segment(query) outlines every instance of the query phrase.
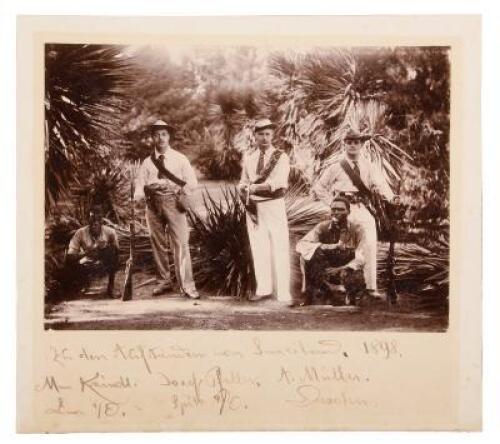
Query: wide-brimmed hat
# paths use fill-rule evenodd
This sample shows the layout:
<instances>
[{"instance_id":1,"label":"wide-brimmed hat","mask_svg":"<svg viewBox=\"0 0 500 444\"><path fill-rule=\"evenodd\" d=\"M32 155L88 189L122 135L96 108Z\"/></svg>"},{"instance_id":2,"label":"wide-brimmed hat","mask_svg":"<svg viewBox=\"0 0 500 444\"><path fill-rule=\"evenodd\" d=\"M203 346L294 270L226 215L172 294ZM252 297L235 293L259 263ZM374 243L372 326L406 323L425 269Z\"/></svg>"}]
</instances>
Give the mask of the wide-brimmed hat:
<instances>
[{"instance_id":1,"label":"wide-brimmed hat","mask_svg":"<svg viewBox=\"0 0 500 444\"><path fill-rule=\"evenodd\" d=\"M371 138L371 136L365 133L362 133L357 130L353 128L349 128L349 129L344 136L344 140L358 140L361 142L363 142Z\"/></svg>"},{"instance_id":2,"label":"wide-brimmed hat","mask_svg":"<svg viewBox=\"0 0 500 444\"><path fill-rule=\"evenodd\" d=\"M275 124L269 119L261 119L257 121L254 126L254 131L258 131L270 128L273 129L275 128Z\"/></svg>"},{"instance_id":3,"label":"wide-brimmed hat","mask_svg":"<svg viewBox=\"0 0 500 444\"><path fill-rule=\"evenodd\" d=\"M154 131L160 129L167 129L170 135L171 134L172 135L175 131L175 129L176 128L162 120L158 119L154 123L150 125L150 131Z\"/></svg>"}]
</instances>

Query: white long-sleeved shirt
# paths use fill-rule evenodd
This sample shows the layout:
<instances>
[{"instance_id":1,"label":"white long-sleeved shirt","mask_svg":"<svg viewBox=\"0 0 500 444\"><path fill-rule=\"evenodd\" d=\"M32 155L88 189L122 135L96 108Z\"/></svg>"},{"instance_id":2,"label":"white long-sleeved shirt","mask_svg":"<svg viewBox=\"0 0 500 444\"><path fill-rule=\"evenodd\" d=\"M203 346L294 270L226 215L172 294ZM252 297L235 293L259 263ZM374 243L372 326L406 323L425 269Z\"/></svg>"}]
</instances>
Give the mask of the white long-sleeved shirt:
<instances>
[{"instance_id":1,"label":"white long-sleeved shirt","mask_svg":"<svg viewBox=\"0 0 500 444\"><path fill-rule=\"evenodd\" d=\"M365 259L363 253L366 241L365 232L360 225L351 221L347 221L347 225L340 231L340 235L339 242L333 243L332 239L333 235L330 221L325 221L318 224L299 241L296 246L296 251L301 255L303 259L307 261L311 259L318 248L323 244L337 246L341 243L347 248L353 249L356 257L344 266L357 270L361 269L365 263Z\"/></svg>"},{"instance_id":2,"label":"white long-sleeved shirt","mask_svg":"<svg viewBox=\"0 0 500 444\"><path fill-rule=\"evenodd\" d=\"M328 205L330 205L334 192L358 192L358 190L340 164L340 162L336 162L326 169L317 181L313 185L312 190L318 197ZM368 189L370 189L375 186L386 199L391 200L394 196L394 194L378 170L364 158L360 157L358 161L358 165L361 179ZM354 168L354 164L345 154L344 157L352 168Z\"/></svg>"},{"instance_id":3,"label":"white long-sleeved shirt","mask_svg":"<svg viewBox=\"0 0 500 444\"><path fill-rule=\"evenodd\" d=\"M282 153L277 163L267 179L262 183L270 185L271 191L281 188L288 188L288 180L290 169L290 163L288 155L286 153ZM240 185L248 185L254 182L258 177L257 172L257 167L261 151L258 149L244 157ZM264 158L264 168L266 167L272 155L277 150L271 146L265 151ZM265 199L258 196L252 196L256 200Z\"/></svg>"},{"instance_id":4,"label":"white long-sleeved shirt","mask_svg":"<svg viewBox=\"0 0 500 444\"><path fill-rule=\"evenodd\" d=\"M185 155L169 147L164 154L164 165L168 170L180 179L184 180L187 184L183 187L183 191L188 194L194 191L198 184L195 172L188 159ZM150 155L143 161L136 179L134 198L138 200L144 197L144 186L153 184L157 184L161 185L165 191L165 194L178 192L181 187L168 179L164 178L158 179L158 170L152 161ZM155 154L157 158L161 155L156 150Z\"/></svg>"},{"instance_id":5,"label":"white long-sleeved shirt","mask_svg":"<svg viewBox=\"0 0 500 444\"><path fill-rule=\"evenodd\" d=\"M96 239L91 235L89 226L88 225L77 230L71 239L68 250L68 254L73 254L86 253L97 246L100 242L104 247L112 246L118 249L119 247L118 240L116 232L113 228L103 225L99 235Z\"/></svg>"}]
</instances>

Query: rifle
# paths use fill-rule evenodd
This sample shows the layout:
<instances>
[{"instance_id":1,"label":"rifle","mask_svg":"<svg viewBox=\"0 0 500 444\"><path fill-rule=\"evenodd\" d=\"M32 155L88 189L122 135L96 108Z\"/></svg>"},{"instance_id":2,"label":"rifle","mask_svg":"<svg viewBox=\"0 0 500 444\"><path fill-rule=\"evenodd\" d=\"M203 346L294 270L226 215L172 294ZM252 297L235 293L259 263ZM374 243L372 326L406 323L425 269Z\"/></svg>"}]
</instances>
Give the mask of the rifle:
<instances>
[{"instance_id":1,"label":"rifle","mask_svg":"<svg viewBox=\"0 0 500 444\"><path fill-rule=\"evenodd\" d=\"M403 206L398 202L388 206L387 210L389 223L388 231L389 243L389 247L387 257L387 301L392 305L397 302L397 293L395 279L394 267L396 262L395 257L395 245L398 239L398 229L399 225L398 223L404 212Z\"/></svg>"},{"instance_id":2,"label":"rifle","mask_svg":"<svg viewBox=\"0 0 500 444\"><path fill-rule=\"evenodd\" d=\"M124 278L124 283L122 297L122 301L128 301L132 299L133 295L133 282L132 275L133 277L134 253L135 231L135 219L134 196L134 179L133 166L134 165L130 164L130 221L129 225L130 233L130 247L129 258L127 259Z\"/></svg>"}]
</instances>

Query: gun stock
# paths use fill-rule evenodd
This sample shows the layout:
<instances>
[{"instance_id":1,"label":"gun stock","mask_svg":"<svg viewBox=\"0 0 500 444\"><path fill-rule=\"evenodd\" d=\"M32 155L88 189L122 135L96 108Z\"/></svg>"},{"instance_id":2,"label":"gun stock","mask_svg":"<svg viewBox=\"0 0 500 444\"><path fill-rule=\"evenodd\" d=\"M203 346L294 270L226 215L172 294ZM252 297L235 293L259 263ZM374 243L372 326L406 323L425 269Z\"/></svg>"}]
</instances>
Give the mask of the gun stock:
<instances>
[{"instance_id":1,"label":"gun stock","mask_svg":"<svg viewBox=\"0 0 500 444\"><path fill-rule=\"evenodd\" d=\"M134 255L135 229L135 220L134 197L134 182L132 164L130 170L130 207L130 215L131 217L129 226L130 232L130 246L129 257L126 264L124 282L122 297L122 301L130 301L133 297L133 277Z\"/></svg>"}]
</instances>

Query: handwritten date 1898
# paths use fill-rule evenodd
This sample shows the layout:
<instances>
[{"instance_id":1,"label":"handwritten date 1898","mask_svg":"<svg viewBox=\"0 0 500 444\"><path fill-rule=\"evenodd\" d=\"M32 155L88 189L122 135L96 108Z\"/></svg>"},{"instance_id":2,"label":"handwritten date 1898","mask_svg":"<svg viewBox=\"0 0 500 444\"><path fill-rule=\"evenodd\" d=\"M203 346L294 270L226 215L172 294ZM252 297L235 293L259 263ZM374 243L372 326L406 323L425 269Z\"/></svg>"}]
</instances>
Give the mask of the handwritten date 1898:
<instances>
[{"instance_id":1,"label":"handwritten date 1898","mask_svg":"<svg viewBox=\"0 0 500 444\"><path fill-rule=\"evenodd\" d=\"M396 357L400 358L403 356L399 350L398 342L395 340L386 341L388 340L372 340L370 341L363 341L362 345L364 350L365 354L370 356L379 358L388 359Z\"/></svg>"}]
</instances>

